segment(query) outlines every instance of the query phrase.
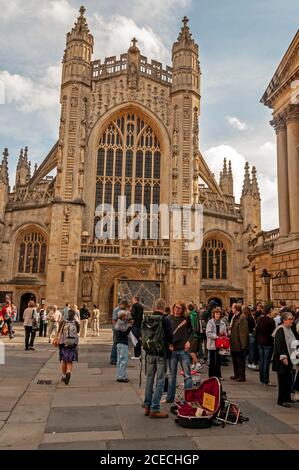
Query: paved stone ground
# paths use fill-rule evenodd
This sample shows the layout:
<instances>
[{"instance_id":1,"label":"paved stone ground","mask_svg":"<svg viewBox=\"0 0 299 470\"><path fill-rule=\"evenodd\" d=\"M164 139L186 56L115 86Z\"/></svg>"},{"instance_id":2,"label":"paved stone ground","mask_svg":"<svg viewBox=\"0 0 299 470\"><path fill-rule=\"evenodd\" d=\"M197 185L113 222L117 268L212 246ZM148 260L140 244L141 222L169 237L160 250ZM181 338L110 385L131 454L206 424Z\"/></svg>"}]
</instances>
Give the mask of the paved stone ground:
<instances>
[{"instance_id":1,"label":"paved stone ground","mask_svg":"<svg viewBox=\"0 0 299 470\"><path fill-rule=\"evenodd\" d=\"M81 449L118 450L143 449L147 450L216 449L293 450L299 448L299 402L287 410L276 405L277 388L263 388L258 383L258 372L248 370L246 383L237 383L230 381L231 367L223 367L224 387L229 399L238 403L241 407L243 414L249 417L249 423L204 429L189 430L176 425L173 414L166 420L151 420L143 415L142 403L144 379L139 389L139 362L130 360L128 369L130 380L128 384L116 383L115 378L115 367L109 364L111 344L111 332L109 328L102 328L100 338L89 337L85 340L81 340L79 352L79 363L75 365L70 384L66 386L60 382L60 373L57 350L43 338L37 338L35 351L25 352L22 327L16 326L16 337L12 340L2 337L6 347L6 365L0 365L0 450L17 449ZM51 381L51 384L38 384L39 380ZM273 374L272 382L276 383L276 378Z\"/></svg>"}]
</instances>

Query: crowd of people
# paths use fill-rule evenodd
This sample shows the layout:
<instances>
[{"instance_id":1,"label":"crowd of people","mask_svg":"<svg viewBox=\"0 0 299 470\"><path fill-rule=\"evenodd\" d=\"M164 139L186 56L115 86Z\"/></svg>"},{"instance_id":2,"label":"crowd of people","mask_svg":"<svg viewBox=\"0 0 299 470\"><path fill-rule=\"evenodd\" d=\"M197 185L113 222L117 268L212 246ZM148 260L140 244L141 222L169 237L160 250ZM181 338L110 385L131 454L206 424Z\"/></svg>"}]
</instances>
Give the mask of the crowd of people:
<instances>
[{"instance_id":1,"label":"crowd of people","mask_svg":"<svg viewBox=\"0 0 299 470\"><path fill-rule=\"evenodd\" d=\"M146 353L146 385L144 402L145 414L153 418L166 418L168 413L160 411L161 398L167 378L167 395L164 402L172 404L175 399L178 363L182 368L185 389L192 388L192 374L201 369L203 362L207 361L209 377L216 377L222 382L221 366L228 366L228 353L232 358L233 374L229 379L239 382L246 382L246 365L250 369L259 371L259 383L265 387L277 386L270 382L270 366L272 360L272 369L277 373L278 389L277 405L290 408L292 402L299 401L299 324L299 311L294 310L281 301L280 309L275 312L272 305L259 303L253 306L236 303L230 308L223 310L213 302L200 309L192 302L188 305L178 299L170 310L163 299L158 299L155 303L152 314L143 317L142 306L136 296L131 306L124 300L114 309L112 318L113 342L110 361L117 366L117 382L129 382L127 374L129 337L133 334L133 343L135 347L135 358L139 359L141 343ZM295 399L290 398L293 390Z\"/></svg>"},{"instance_id":2,"label":"crowd of people","mask_svg":"<svg viewBox=\"0 0 299 470\"><path fill-rule=\"evenodd\" d=\"M181 365L185 389L192 388L192 375L200 371L206 361L208 368L208 375L223 380L221 368L228 365L228 355L232 358L233 374L230 379L239 382L246 382L246 365L250 369L259 371L259 383L265 387L277 386L270 382L270 365L277 374L278 390L277 404L289 408L294 401L299 401L299 311L291 308L281 301L279 309L275 311L272 305L258 302L256 306L235 303L229 308L223 310L213 301L200 309L193 301L187 305L179 299L170 309L164 299L157 299L153 307L153 312L145 315L142 303L136 295L130 304L125 300L121 300L118 306L113 309L112 317L113 343L109 362L116 367L116 381L121 382L130 382L127 373L129 354L129 340L134 348L134 354L131 359L142 359L142 347L145 352L146 385L144 402L145 414L153 418L167 418L167 413L159 410L163 391L167 388L167 395L164 402L171 403L175 400L178 364ZM25 334L25 351L35 350L34 345L36 335L47 337L49 342L58 346L62 372L62 381L69 384L73 362L78 360L78 337L86 337L89 323L95 336L99 336L101 317L100 309L94 304L91 313L84 303L80 309L75 305L66 304L60 311L56 305L50 308L45 305L40 306L31 299L23 314ZM15 305L8 302L0 309L0 325L5 326L10 338L14 337L13 321L18 317ZM293 400L290 392L294 392Z\"/></svg>"}]
</instances>

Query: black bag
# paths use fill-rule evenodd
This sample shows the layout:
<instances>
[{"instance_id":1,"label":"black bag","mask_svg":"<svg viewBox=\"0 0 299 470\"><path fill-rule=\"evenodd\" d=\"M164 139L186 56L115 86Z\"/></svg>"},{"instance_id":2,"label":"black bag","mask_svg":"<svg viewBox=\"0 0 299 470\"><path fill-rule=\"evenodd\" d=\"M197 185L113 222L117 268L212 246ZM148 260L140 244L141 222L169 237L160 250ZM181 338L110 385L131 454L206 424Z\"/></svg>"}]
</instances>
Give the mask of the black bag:
<instances>
[{"instance_id":1,"label":"black bag","mask_svg":"<svg viewBox=\"0 0 299 470\"><path fill-rule=\"evenodd\" d=\"M163 327L162 319L162 315L148 315L142 320L141 333L142 346L146 353L150 355L161 355L165 354L165 335Z\"/></svg>"}]
</instances>

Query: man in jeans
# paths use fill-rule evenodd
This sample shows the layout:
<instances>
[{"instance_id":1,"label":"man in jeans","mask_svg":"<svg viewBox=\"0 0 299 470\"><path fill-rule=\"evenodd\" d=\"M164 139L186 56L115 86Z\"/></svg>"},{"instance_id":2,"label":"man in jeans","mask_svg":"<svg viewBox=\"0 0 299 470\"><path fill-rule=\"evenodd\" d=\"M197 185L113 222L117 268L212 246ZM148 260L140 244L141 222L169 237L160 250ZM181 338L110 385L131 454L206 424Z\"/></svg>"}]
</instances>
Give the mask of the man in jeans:
<instances>
[{"instance_id":1,"label":"man in jeans","mask_svg":"<svg viewBox=\"0 0 299 470\"><path fill-rule=\"evenodd\" d=\"M110 357L110 364L112 365L116 365L117 363L117 345L115 332L114 328L116 323L118 319L118 314L120 310L125 310L125 312L128 308L128 303L126 300L122 300L118 306L113 309L112 316L112 327L113 339L111 352Z\"/></svg>"},{"instance_id":2,"label":"man in jeans","mask_svg":"<svg viewBox=\"0 0 299 470\"><path fill-rule=\"evenodd\" d=\"M160 316L164 333L164 338L163 351L158 355L146 353L146 382L144 404L144 412L145 416L149 416L156 419L161 418L167 418L169 413L160 411L160 405L161 397L163 392L167 368L167 358L169 346L172 342L171 324L167 316L164 315L166 306L165 300L160 298L155 301L153 316ZM153 390L154 386L155 378L156 376L156 386L155 391Z\"/></svg>"},{"instance_id":3,"label":"man in jeans","mask_svg":"<svg viewBox=\"0 0 299 470\"><path fill-rule=\"evenodd\" d=\"M190 317L186 316L186 307L185 303L181 301L177 301L174 306L173 310L173 314L169 316L170 319L173 337L173 344L170 348L171 353L170 362L169 383L167 397L165 401L167 403L172 403L175 398L178 363L180 363L184 373L184 385L185 389L192 389L192 383L190 363L191 363L190 349L192 337L193 335Z\"/></svg>"}]
</instances>

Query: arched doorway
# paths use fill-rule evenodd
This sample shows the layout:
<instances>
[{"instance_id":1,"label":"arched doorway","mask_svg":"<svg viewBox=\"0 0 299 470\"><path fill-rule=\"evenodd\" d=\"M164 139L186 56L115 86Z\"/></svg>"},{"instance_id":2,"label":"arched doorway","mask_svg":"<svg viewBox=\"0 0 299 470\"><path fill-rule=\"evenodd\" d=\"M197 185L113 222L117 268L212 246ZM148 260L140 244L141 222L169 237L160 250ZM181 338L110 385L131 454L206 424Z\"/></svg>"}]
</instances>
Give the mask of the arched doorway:
<instances>
[{"instance_id":1,"label":"arched doorway","mask_svg":"<svg viewBox=\"0 0 299 470\"><path fill-rule=\"evenodd\" d=\"M218 305L217 306L222 308L222 300L216 297L212 297L214 298L210 298L208 302L208 303L213 302L214 302Z\"/></svg>"},{"instance_id":2,"label":"arched doorway","mask_svg":"<svg viewBox=\"0 0 299 470\"><path fill-rule=\"evenodd\" d=\"M22 321L23 319L23 313L24 311L27 307L30 300L36 301L36 297L35 294L31 293L26 293L21 296L19 312L19 321Z\"/></svg>"}]
</instances>

